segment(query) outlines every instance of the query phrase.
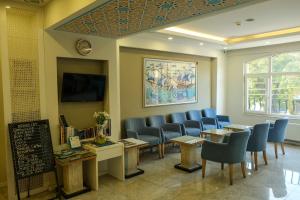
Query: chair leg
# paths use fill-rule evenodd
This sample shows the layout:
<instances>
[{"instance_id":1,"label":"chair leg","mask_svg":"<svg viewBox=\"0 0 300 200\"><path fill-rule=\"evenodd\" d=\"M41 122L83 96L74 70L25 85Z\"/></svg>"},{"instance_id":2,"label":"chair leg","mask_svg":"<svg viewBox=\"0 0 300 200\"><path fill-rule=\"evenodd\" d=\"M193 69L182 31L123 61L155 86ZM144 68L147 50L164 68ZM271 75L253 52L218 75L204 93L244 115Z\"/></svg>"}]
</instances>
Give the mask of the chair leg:
<instances>
[{"instance_id":1,"label":"chair leg","mask_svg":"<svg viewBox=\"0 0 300 200\"><path fill-rule=\"evenodd\" d=\"M160 160L162 157L162 145L160 144L158 146L159 156Z\"/></svg>"},{"instance_id":2,"label":"chair leg","mask_svg":"<svg viewBox=\"0 0 300 200\"><path fill-rule=\"evenodd\" d=\"M165 144L163 142L162 147L162 156L164 159L165 149Z\"/></svg>"},{"instance_id":3,"label":"chair leg","mask_svg":"<svg viewBox=\"0 0 300 200\"><path fill-rule=\"evenodd\" d=\"M224 163L221 163L221 169L224 170Z\"/></svg>"},{"instance_id":4,"label":"chair leg","mask_svg":"<svg viewBox=\"0 0 300 200\"><path fill-rule=\"evenodd\" d=\"M141 164L140 163L140 150L141 149L137 148L137 165Z\"/></svg>"},{"instance_id":5,"label":"chair leg","mask_svg":"<svg viewBox=\"0 0 300 200\"><path fill-rule=\"evenodd\" d=\"M283 155L285 155L285 150L284 143L281 143L281 147Z\"/></svg>"},{"instance_id":6,"label":"chair leg","mask_svg":"<svg viewBox=\"0 0 300 200\"><path fill-rule=\"evenodd\" d=\"M263 156L265 163L265 165L268 165L267 157L266 150L263 150Z\"/></svg>"},{"instance_id":7,"label":"chair leg","mask_svg":"<svg viewBox=\"0 0 300 200\"><path fill-rule=\"evenodd\" d=\"M277 160L278 158L278 154L277 147L277 143L274 143L275 152L275 156Z\"/></svg>"},{"instance_id":8,"label":"chair leg","mask_svg":"<svg viewBox=\"0 0 300 200\"><path fill-rule=\"evenodd\" d=\"M233 185L233 164L229 164L229 173L230 185Z\"/></svg>"},{"instance_id":9,"label":"chair leg","mask_svg":"<svg viewBox=\"0 0 300 200\"><path fill-rule=\"evenodd\" d=\"M257 172L258 169L258 163L257 152L254 152L254 164L255 166L254 167Z\"/></svg>"},{"instance_id":10,"label":"chair leg","mask_svg":"<svg viewBox=\"0 0 300 200\"><path fill-rule=\"evenodd\" d=\"M206 170L206 160L202 159L202 178L206 177L205 176Z\"/></svg>"},{"instance_id":11,"label":"chair leg","mask_svg":"<svg viewBox=\"0 0 300 200\"><path fill-rule=\"evenodd\" d=\"M242 173L244 178L246 178L246 166L245 161L242 161L241 163L241 167Z\"/></svg>"}]
</instances>

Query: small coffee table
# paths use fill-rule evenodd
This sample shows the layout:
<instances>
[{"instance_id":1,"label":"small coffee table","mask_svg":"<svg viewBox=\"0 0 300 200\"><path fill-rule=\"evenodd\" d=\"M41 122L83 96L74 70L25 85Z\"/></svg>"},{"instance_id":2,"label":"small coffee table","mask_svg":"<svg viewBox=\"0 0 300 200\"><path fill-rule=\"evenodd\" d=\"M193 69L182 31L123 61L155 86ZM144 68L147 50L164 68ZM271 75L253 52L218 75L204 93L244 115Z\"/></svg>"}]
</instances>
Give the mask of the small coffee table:
<instances>
[{"instance_id":1,"label":"small coffee table","mask_svg":"<svg viewBox=\"0 0 300 200\"><path fill-rule=\"evenodd\" d=\"M229 135L233 132L232 130L222 129L212 129L208 130L205 130L201 132L201 135L204 136L210 135L212 141L216 142L220 142L224 137Z\"/></svg>"},{"instance_id":2,"label":"small coffee table","mask_svg":"<svg viewBox=\"0 0 300 200\"><path fill-rule=\"evenodd\" d=\"M228 125L223 128L225 129L235 131L235 132L240 131L248 130L254 126L245 125L237 124L230 124L232 125Z\"/></svg>"},{"instance_id":3,"label":"small coffee table","mask_svg":"<svg viewBox=\"0 0 300 200\"><path fill-rule=\"evenodd\" d=\"M176 168L190 173L197 170L201 169L203 167L198 163L198 159L196 159L201 157L196 154L198 154L197 149L197 145L203 143L205 139L199 137L187 136L182 136L180 137L174 138L170 140L173 143L178 144L180 145L181 153L181 163L174 166Z\"/></svg>"},{"instance_id":4,"label":"small coffee table","mask_svg":"<svg viewBox=\"0 0 300 200\"><path fill-rule=\"evenodd\" d=\"M125 151L125 177L126 179L131 178L135 176L140 175L144 173L144 170L141 169L137 167L139 162L139 149L148 145L148 143L134 138L129 138L120 140L124 145Z\"/></svg>"}]
</instances>

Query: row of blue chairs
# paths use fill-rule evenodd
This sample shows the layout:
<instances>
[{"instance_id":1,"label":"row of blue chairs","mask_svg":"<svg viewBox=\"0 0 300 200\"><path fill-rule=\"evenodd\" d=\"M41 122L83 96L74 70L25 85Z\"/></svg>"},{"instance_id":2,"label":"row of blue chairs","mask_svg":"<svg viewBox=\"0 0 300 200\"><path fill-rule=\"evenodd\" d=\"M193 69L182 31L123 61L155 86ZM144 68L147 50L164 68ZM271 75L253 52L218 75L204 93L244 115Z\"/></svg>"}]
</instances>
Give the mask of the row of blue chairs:
<instances>
[{"instance_id":1,"label":"row of blue chairs","mask_svg":"<svg viewBox=\"0 0 300 200\"><path fill-rule=\"evenodd\" d=\"M246 151L251 152L251 160L254 154L254 169L257 170L258 168L258 163L257 152L263 152L263 157L266 165L268 164L266 150L267 142L271 142L275 144L275 151L276 159L278 158L277 151L277 143L280 143L282 148L283 154L285 154L284 148L284 144L285 134L288 123L288 119L280 119L276 120L274 124L264 123L260 124L256 124L251 131L245 131L233 133L222 142L224 143L216 143L209 141L205 141L202 146L201 159L202 157L202 177L205 178L206 160L222 163L221 164L221 168L224 169L224 163L229 164L229 170L230 184L232 185L233 164L237 163L241 163L242 174L245 179L246 176L245 158Z\"/></svg>"},{"instance_id":2,"label":"row of blue chairs","mask_svg":"<svg viewBox=\"0 0 300 200\"><path fill-rule=\"evenodd\" d=\"M129 138L134 138L142 140L148 142L150 146L154 146L158 145L159 153L160 157L164 157L164 144L169 142L173 138L175 138L184 135L189 135L199 137L202 130L222 128L227 125L230 124L230 120L228 116L221 115L217 115L214 109L210 108L200 110L193 110L186 112L170 113L171 123L167 123L166 119L164 115L160 115L150 116L146 118L130 118L125 120L125 126L126 136Z\"/></svg>"}]
</instances>

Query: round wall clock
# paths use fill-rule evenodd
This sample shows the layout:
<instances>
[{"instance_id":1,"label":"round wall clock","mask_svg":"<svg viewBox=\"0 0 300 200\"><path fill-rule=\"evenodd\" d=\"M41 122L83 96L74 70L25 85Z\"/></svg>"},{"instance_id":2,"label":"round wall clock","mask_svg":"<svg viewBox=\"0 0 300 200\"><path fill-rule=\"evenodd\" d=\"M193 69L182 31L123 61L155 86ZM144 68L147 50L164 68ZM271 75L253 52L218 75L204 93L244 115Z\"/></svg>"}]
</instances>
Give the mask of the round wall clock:
<instances>
[{"instance_id":1,"label":"round wall clock","mask_svg":"<svg viewBox=\"0 0 300 200\"><path fill-rule=\"evenodd\" d=\"M90 52L91 54L92 48L91 43L89 41L82 39L80 39L76 41L76 45L75 45L77 52L81 55L85 56L89 54Z\"/></svg>"}]
</instances>

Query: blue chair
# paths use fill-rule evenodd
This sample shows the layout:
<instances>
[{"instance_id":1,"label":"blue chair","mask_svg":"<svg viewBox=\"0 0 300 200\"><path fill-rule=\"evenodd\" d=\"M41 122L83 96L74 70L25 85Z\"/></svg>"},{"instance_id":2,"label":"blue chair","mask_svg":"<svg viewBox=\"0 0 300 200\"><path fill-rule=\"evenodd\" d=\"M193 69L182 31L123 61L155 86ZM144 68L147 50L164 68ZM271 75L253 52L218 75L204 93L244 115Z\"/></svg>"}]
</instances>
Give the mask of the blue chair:
<instances>
[{"instance_id":1,"label":"blue chair","mask_svg":"<svg viewBox=\"0 0 300 200\"><path fill-rule=\"evenodd\" d=\"M187 116L188 120L192 120L201 122L203 127L203 130L217 129L218 128L217 121L215 118L202 117L201 110L192 110L187 112Z\"/></svg>"},{"instance_id":2,"label":"blue chair","mask_svg":"<svg viewBox=\"0 0 300 200\"><path fill-rule=\"evenodd\" d=\"M159 156L161 159L162 157L162 143L161 132L159 128L153 127L148 127L146 126L146 122L144 118L130 118L125 120L125 129L127 136L127 138L134 138L142 140L149 143L150 146L158 146Z\"/></svg>"},{"instance_id":3,"label":"blue chair","mask_svg":"<svg viewBox=\"0 0 300 200\"><path fill-rule=\"evenodd\" d=\"M205 117L217 119L218 127L218 128L222 128L226 126L231 124L231 122L229 116L223 115L217 115L215 109L209 108L207 108L202 110L202 116Z\"/></svg>"},{"instance_id":4,"label":"blue chair","mask_svg":"<svg viewBox=\"0 0 300 200\"><path fill-rule=\"evenodd\" d=\"M257 152L263 152L263 157L266 165L268 164L267 160L266 149L268 135L269 127L270 126L269 123L264 123L260 124L257 124L253 127L252 132L252 133L250 136L247 146L247 151L251 152L251 158L254 152L254 160L255 170L259 169L258 168Z\"/></svg>"},{"instance_id":5,"label":"blue chair","mask_svg":"<svg viewBox=\"0 0 300 200\"><path fill-rule=\"evenodd\" d=\"M275 124L270 124L270 127L268 137L268 142L270 142L274 143L275 151L276 160L278 158L277 145L279 142L281 145L281 147L283 155L285 155L284 143L286 130L288 123L288 119L279 119L275 121Z\"/></svg>"},{"instance_id":6,"label":"blue chair","mask_svg":"<svg viewBox=\"0 0 300 200\"><path fill-rule=\"evenodd\" d=\"M182 135L188 135L198 137L200 136L202 129L203 131L202 126L200 122L192 120L187 120L186 114L183 112L180 112L176 113L172 113L171 115L171 119L172 123L177 123L181 125Z\"/></svg>"},{"instance_id":7,"label":"blue chair","mask_svg":"<svg viewBox=\"0 0 300 200\"><path fill-rule=\"evenodd\" d=\"M180 124L174 123L166 123L165 117L162 115L154 115L156 116L152 116L148 117L148 121L150 126L152 127L156 127L161 129L163 145L162 148L162 155L164 158L164 144L168 143L171 139L182 136L182 132L181 129Z\"/></svg>"},{"instance_id":8,"label":"blue chair","mask_svg":"<svg viewBox=\"0 0 300 200\"><path fill-rule=\"evenodd\" d=\"M203 179L205 177L206 163L207 160L215 162L218 162L222 164L225 163L229 164L229 169L230 185L234 184L233 183L233 164L237 163L241 163L241 166L243 177L246 178L246 172L245 161L246 149L250 133L249 131L244 131L240 132L235 132L230 135L228 141L228 143L215 143L207 140L203 142L201 155L202 159L202 175Z\"/></svg>"}]
</instances>

